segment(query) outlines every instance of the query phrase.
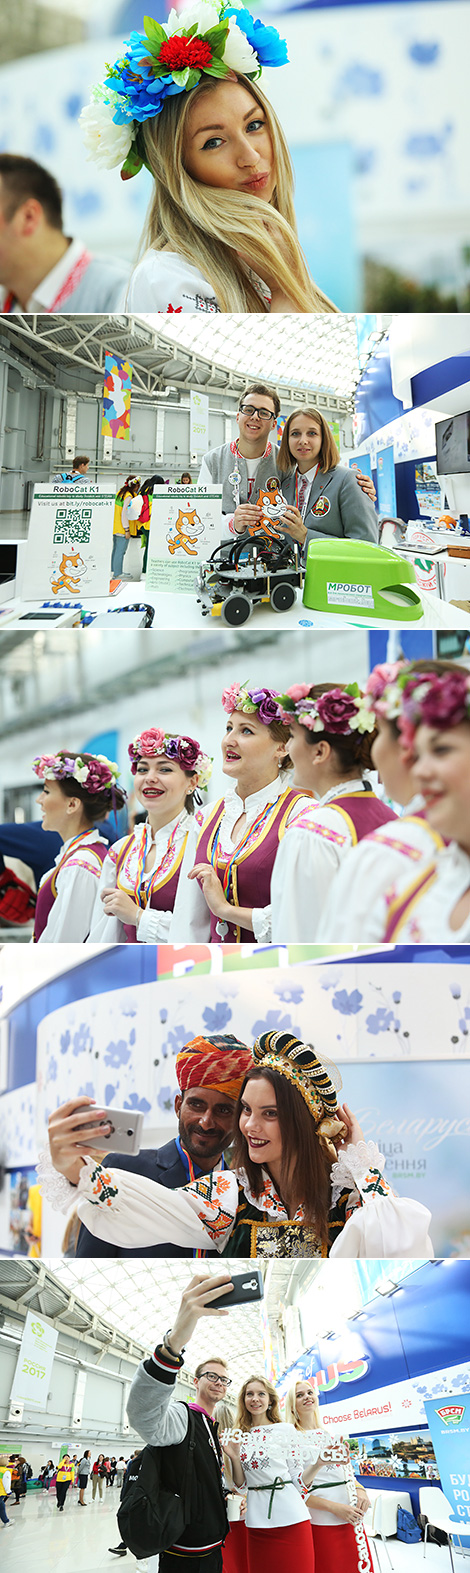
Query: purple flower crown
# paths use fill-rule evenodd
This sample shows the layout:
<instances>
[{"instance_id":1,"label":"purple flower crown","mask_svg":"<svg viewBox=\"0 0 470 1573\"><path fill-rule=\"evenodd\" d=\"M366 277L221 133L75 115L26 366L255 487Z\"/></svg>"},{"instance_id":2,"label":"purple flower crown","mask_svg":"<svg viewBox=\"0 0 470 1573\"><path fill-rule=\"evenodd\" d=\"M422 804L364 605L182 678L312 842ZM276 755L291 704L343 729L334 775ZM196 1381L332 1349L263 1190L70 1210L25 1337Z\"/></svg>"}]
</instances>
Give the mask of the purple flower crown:
<instances>
[{"instance_id":1,"label":"purple flower crown","mask_svg":"<svg viewBox=\"0 0 470 1573\"><path fill-rule=\"evenodd\" d=\"M277 696L284 721L294 720L313 732L342 736L352 735L354 732L369 733L375 729L375 713L370 703L361 692L356 682L343 687L334 688L317 697L311 697L311 684L297 684Z\"/></svg>"},{"instance_id":2,"label":"purple flower crown","mask_svg":"<svg viewBox=\"0 0 470 1573\"><path fill-rule=\"evenodd\" d=\"M249 687L247 683L234 682L229 688L223 690L222 697L222 705L227 714L231 714L236 710L248 715L256 715L263 724L268 725L275 721L279 721L286 725L286 719L283 715L279 701L274 690L264 687Z\"/></svg>"}]
</instances>

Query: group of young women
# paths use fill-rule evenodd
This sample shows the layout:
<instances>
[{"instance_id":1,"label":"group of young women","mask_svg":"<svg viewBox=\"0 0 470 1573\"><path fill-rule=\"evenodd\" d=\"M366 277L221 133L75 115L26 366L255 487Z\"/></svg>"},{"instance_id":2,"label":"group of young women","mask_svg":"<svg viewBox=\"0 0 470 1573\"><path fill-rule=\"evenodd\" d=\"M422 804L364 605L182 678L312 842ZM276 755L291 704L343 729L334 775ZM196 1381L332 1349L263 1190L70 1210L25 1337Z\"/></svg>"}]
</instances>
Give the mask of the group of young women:
<instances>
[{"instance_id":1,"label":"group of young women","mask_svg":"<svg viewBox=\"0 0 470 1573\"><path fill-rule=\"evenodd\" d=\"M44 784L39 798L44 828L57 831L64 842L53 869L43 878L37 895L35 933L36 941L118 942L285 942L387 940L398 936L418 941L466 940L470 933L470 671L454 663L423 661L374 668L363 694L356 684L295 684L282 695L269 688L235 682L221 695L227 726L221 743L223 770L230 784L224 797L202 805L201 794L209 783L212 763L196 739L150 726L128 745L135 799L147 818L109 849L95 826L126 802L116 765L102 757L61 752L35 760L34 769ZM371 788L370 772L377 769L386 799Z\"/></svg>"},{"instance_id":2,"label":"group of young women","mask_svg":"<svg viewBox=\"0 0 470 1573\"><path fill-rule=\"evenodd\" d=\"M367 1494L355 1479L347 1437L332 1436L322 1425L316 1388L310 1380L295 1382L286 1395L284 1420L276 1390L265 1377L250 1377L239 1394L235 1420L230 1421L225 1404L216 1410L225 1462L225 1482L228 1489L247 1494L245 1519L232 1521L223 1554L223 1573L284 1573L287 1567L298 1565L304 1573L314 1573L315 1566L328 1573L371 1573L372 1562L362 1521L370 1503Z\"/></svg>"},{"instance_id":3,"label":"group of young women","mask_svg":"<svg viewBox=\"0 0 470 1573\"><path fill-rule=\"evenodd\" d=\"M288 50L275 29L255 20L244 7L237 9L226 0L191 0L162 23L145 17L143 33L133 32L105 79L93 89L91 102L79 115L88 156L107 169L121 165L124 180L136 176L145 164L153 179L153 192L147 221L146 250L132 276L123 307L138 312L198 311L247 312L330 312L336 309L312 280L298 240L293 200L293 171L282 127L258 83L263 68L286 64Z\"/></svg>"}]
</instances>

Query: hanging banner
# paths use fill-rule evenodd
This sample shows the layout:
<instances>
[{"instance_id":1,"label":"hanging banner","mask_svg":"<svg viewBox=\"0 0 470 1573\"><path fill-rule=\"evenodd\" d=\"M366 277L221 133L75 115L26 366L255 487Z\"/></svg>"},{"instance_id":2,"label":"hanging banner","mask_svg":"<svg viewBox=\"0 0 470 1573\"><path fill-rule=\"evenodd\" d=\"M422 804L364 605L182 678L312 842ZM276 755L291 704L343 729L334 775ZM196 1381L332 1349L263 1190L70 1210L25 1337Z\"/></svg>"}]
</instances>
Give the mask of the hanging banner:
<instances>
[{"instance_id":1,"label":"hanging banner","mask_svg":"<svg viewBox=\"0 0 470 1573\"><path fill-rule=\"evenodd\" d=\"M53 603L80 601L85 596L109 595L115 496L114 488L102 491L98 485L49 485L35 487L28 538L22 594L25 601L45 598Z\"/></svg>"},{"instance_id":2,"label":"hanging banner","mask_svg":"<svg viewBox=\"0 0 470 1573\"><path fill-rule=\"evenodd\" d=\"M222 518L222 487L207 492L195 486L176 486L166 485L154 487L150 531L147 569L145 579L146 589L156 591L185 592L194 596L199 565L207 562L215 548L228 532Z\"/></svg>"},{"instance_id":3,"label":"hanging banner","mask_svg":"<svg viewBox=\"0 0 470 1573\"><path fill-rule=\"evenodd\" d=\"M442 1489L452 1508L452 1515L461 1523L470 1524L470 1395L468 1391L431 1400L424 1404L439 1471Z\"/></svg>"},{"instance_id":4,"label":"hanging banner","mask_svg":"<svg viewBox=\"0 0 470 1573\"><path fill-rule=\"evenodd\" d=\"M131 364L118 358L113 353L105 355L105 371L101 435L129 440L131 401L132 377L133 368Z\"/></svg>"},{"instance_id":5,"label":"hanging banner","mask_svg":"<svg viewBox=\"0 0 470 1573\"><path fill-rule=\"evenodd\" d=\"M208 396L191 390L190 395L190 452L203 455L209 447L209 401Z\"/></svg>"},{"instance_id":6,"label":"hanging banner","mask_svg":"<svg viewBox=\"0 0 470 1573\"><path fill-rule=\"evenodd\" d=\"M17 1364L9 1399L18 1402L23 1402L29 1407L40 1409L46 1408L52 1368L58 1335L58 1331L42 1317L33 1312L27 1312Z\"/></svg>"}]
</instances>

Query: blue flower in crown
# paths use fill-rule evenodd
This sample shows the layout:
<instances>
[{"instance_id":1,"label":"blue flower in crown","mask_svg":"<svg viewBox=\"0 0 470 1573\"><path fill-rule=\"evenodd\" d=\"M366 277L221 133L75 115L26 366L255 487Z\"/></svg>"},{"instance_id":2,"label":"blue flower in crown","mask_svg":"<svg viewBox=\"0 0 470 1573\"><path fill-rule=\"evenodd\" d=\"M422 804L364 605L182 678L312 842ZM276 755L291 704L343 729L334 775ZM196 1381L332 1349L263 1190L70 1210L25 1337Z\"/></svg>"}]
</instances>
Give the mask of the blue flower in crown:
<instances>
[{"instance_id":1,"label":"blue flower in crown","mask_svg":"<svg viewBox=\"0 0 470 1573\"><path fill-rule=\"evenodd\" d=\"M190 91L197 86L203 74L222 80L232 71L253 80L261 75L263 66L277 66L287 62L287 48L275 29L253 19L248 11L227 5L226 0L192 0L180 14L173 10L165 24L144 17L144 33L133 31L123 47L125 52L114 64L108 67L105 82L93 87L91 102L81 112L80 119L88 156L102 167L113 168L122 162L121 177L126 179L139 172L144 161L139 131L142 122L159 114L168 96Z\"/></svg>"},{"instance_id":2,"label":"blue flower in crown","mask_svg":"<svg viewBox=\"0 0 470 1573\"><path fill-rule=\"evenodd\" d=\"M230 8L225 14L236 18L237 25L244 34L256 54L261 67L277 67L288 63L287 44L280 36L274 27L268 27L259 20L254 20L250 13L245 9Z\"/></svg>"}]
</instances>

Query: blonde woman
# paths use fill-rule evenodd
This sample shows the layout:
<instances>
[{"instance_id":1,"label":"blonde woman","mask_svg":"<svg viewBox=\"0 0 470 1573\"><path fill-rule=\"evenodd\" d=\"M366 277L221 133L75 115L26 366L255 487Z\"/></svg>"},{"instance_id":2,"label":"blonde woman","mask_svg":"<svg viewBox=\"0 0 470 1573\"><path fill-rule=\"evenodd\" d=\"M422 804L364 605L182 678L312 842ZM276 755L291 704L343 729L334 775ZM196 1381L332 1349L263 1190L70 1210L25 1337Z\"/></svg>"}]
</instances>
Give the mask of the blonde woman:
<instances>
[{"instance_id":1,"label":"blonde woman","mask_svg":"<svg viewBox=\"0 0 470 1573\"><path fill-rule=\"evenodd\" d=\"M378 540L378 518L374 506L375 488L369 478L341 465L339 452L328 423L317 409L303 409L293 411L286 422L277 459L277 470L281 480L281 490L288 506L281 522L286 533L301 546L305 557L310 540L328 537Z\"/></svg>"},{"instance_id":2,"label":"blonde woman","mask_svg":"<svg viewBox=\"0 0 470 1573\"><path fill-rule=\"evenodd\" d=\"M253 1376L244 1383L239 1396L235 1430L231 1433L223 1433L221 1439L225 1455L230 1459L234 1480L239 1489L247 1488L247 1511L246 1516L248 1573L285 1573L286 1567L297 1565L305 1573L314 1573L314 1558L308 1511L299 1485L300 1453L292 1425L283 1423L275 1389L265 1377Z\"/></svg>"},{"instance_id":3,"label":"blonde woman","mask_svg":"<svg viewBox=\"0 0 470 1573\"><path fill-rule=\"evenodd\" d=\"M307 1500L312 1526L315 1565L321 1566L321 1573L352 1573L372 1573L372 1563L362 1521L370 1503L366 1492L356 1484L351 1462L348 1441L343 1437L337 1440L322 1427L319 1403L315 1387L308 1381L298 1381L288 1392L285 1405L286 1419L301 1433L313 1433L312 1439L318 1464Z\"/></svg>"},{"instance_id":4,"label":"blonde woman","mask_svg":"<svg viewBox=\"0 0 470 1573\"><path fill-rule=\"evenodd\" d=\"M143 34L133 32L123 55L109 70L106 81L93 89L92 101L80 114L89 156L109 169L123 161L122 176L129 179L145 165L153 177L154 187L146 228L146 250L132 277L125 304L132 311L312 312L337 310L312 281L298 241L293 200L293 171L282 128L256 81L264 67L287 63L287 49L275 29L254 20L246 9L236 9L224 0L195 0L178 13L173 10L165 24L145 17Z\"/></svg>"}]
</instances>

